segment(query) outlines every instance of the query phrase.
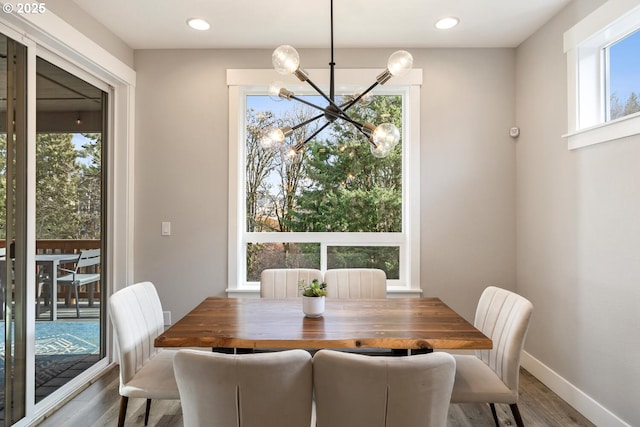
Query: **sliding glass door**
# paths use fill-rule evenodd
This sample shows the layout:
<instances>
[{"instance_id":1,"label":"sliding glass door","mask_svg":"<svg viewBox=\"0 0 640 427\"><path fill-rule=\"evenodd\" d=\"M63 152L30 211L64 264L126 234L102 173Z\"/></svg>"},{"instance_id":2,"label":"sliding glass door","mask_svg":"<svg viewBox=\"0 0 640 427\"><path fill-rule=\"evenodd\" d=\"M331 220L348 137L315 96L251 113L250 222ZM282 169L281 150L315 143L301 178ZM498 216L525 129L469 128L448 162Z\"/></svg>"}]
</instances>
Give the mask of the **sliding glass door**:
<instances>
[{"instance_id":1,"label":"sliding glass door","mask_svg":"<svg viewBox=\"0 0 640 427\"><path fill-rule=\"evenodd\" d=\"M23 419L32 417L41 402L46 401L50 404L68 393L74 379L105 357L106 281L105 211L106 207L106 160L108 86L54 56L36 57L34 47L28 47L0 32L0 375L0 425L10 426ZM81 257L91 257L91 264L84 266L77 263Z\"/></svg>"},{"instance_id":2,"label":"sliding glass door","mask_svg":"<svg viewBox=\"0 0 640 427\"><path fill-rule=\"evenodd\" d=\"M27 138L27 47L0 33L0 111L2 115L0 121L0 229L3 246L0 252L0 290L2 302L0 309L3 315L1 333L2 366L0 372L2 387L0 418L7 426L24 417L26 409L27 335L26 273L27 213Z\"/></svg>"},{"instance_id":3,"label":"sliding glass door","mask_svg":"<svg viewBox=\"0 0 640 427\"><path fill-rule=\"evenodd\" d=\"M103 240L104 225L103 216L103 143L105 139L107 92L45 59L37 57L36 62L35 221L36 304L35 317L35 403L40 402L105 356L103 333L105 313L102 267L105 263ZM90 265L77 268L79 258L90 258Z\"/></svg>"}]
</instances>

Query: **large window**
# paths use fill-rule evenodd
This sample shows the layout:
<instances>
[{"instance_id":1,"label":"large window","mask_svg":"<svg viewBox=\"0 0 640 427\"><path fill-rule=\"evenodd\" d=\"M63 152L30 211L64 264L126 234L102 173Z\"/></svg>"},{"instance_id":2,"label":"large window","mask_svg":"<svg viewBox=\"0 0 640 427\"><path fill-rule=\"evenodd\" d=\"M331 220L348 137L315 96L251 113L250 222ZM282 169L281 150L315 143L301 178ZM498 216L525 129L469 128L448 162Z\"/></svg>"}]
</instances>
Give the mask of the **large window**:
<instances>
[{"instance_id":1,"label":"large window","mask_svg":"<svg viewBox=\"0 0 640 427\"><path fill-rule=\"evenodd\" d=\"M570 149L640 134L640 59L640 7L636 3L630 7L630 2L618 0L606 3L565 33L564 40L568 64L568 140Z\"/></svg>"},{"instance_id":2,"label":"large window","mask_svg":"<svg viewBox=\"0 0 640 427\"><path fill-rule=\"evenodd\" d=\"M349 111L355 121L376 123L393 122L401 131L401 141L387 158L379 159L371 154L367 141L347 123L337 121L309 142L300 155L291 159L279 150L265 150L259 143L261 130L269 126L292 126L316 115L317 111L293 101L275 100L265 94L267 86L247 85L234 87L230 84L231 104L238 117L230 128L239 130L236 136L230 136L230 155L236 181L229 189L234 195L230 201L230 216L238 221L230 232L238 236L237 243L230 243L230 290L258 290L260 273L266 268L316 268L321 269L357 267L380 268L387 273L389 291L419 289L417 263L419 239L410 239L419 229L416 211L419 207L417 162L410 160L418 154L417 120L412 120L412 110L418 108L418 90L412 92L410 85L386 87ZM358 87L356 82L352 87L342 86L342 96L350 96ZM309 136L318 125L312 124L297 131ZM320 99L312 99L315 104L323 104ZM305 139L301 133L295 140Z\"/></svg>"}]
</instances>

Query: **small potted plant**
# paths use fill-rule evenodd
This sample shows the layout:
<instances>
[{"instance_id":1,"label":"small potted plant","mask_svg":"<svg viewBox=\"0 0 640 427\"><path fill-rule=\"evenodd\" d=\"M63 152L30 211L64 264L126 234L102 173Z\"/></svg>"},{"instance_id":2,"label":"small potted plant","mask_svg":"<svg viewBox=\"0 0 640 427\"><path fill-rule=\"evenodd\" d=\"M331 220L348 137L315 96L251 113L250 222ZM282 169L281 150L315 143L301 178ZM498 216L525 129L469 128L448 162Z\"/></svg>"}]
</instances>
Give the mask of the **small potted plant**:
<instances>
[{"instance_id":1,"label":"small potted plant","mask_svg":"<svg viewBox=\"0 0 640 427\"><path fill-rule=\"evenodd\" d=\"M326 283L320 283L316 278L308 284L303 280L299 280L299 288L301 291L303 303L303 311L306 317L321 317L324 311L326 291Z\"/></svg>"}]
</instances>

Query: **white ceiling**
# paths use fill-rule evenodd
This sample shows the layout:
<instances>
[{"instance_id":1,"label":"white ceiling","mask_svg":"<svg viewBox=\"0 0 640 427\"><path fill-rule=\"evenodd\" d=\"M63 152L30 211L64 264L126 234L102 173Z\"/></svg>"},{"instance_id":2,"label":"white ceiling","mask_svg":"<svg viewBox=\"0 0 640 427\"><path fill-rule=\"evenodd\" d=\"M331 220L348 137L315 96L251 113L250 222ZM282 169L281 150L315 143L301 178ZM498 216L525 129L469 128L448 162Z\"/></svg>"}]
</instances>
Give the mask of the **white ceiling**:
<instances>
[{"instance_id":1,"label":"white ceiling","mask_svg":"<svg viewBox=\"0 0 640 427\"><path fill-rule=\"evenodd\" d=\"M197 48L273 48L284 43L297 47L329 47L330 1L282 0L73 0L77 5L104 25L134 49ZM336 0L334 6L334 38L336 47L516 47L571 0L394 0ZM456 28L446 31L436 30L433 23L439 18L450 14L462 20ZM209 31L200 32L188 28L185 21L191 17L205 18L213 26Z\"/></svg>"}]
</instances>

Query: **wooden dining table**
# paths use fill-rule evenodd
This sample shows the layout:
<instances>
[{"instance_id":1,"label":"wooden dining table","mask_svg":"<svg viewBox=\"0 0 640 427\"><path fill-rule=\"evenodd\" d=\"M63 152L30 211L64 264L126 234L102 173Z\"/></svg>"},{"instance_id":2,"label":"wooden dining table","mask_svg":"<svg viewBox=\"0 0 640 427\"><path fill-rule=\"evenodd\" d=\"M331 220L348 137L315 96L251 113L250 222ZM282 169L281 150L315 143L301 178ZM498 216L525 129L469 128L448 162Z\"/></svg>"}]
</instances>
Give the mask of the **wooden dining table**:
<instances>
[{"instance_id":1,"label":"wooden dining table","mask_svg":"<svg viewBox=\"0 0 640 427\"><path fill-rule=\"evenodd\" d=\"M421 350L492 349L492 341L438 298L338 299L326 298L325 311L321 317L309 318L303 315L301 298L274 299L209 297L155 339L154 347L197 347L258 349L262 348L299 349L362 349L367 348Z\"/></svg>"}]
</instances>

